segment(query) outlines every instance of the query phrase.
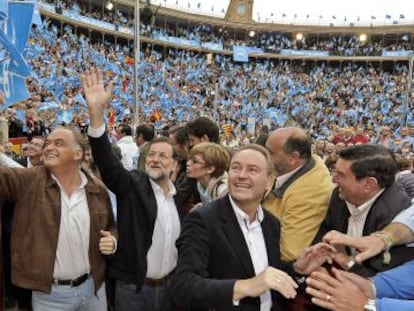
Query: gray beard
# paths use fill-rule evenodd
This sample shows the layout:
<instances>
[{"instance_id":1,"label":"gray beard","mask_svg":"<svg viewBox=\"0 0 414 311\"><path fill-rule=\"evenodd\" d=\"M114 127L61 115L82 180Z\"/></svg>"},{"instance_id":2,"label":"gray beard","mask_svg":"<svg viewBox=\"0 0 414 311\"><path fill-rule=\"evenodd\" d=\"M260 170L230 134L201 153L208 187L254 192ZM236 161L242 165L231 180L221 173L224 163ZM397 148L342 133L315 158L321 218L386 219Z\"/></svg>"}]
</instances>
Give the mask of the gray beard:
<instances>
[{"instance_id":1,"label":"gray beard","mask_svg":"<svg viewBox=\"0 0 414 311\"><path fill-rule=\"evenodd\" d=\"M159 181L165 178L167 178L170 176L164 176L166 175L162 172L155 172L150 169L151 168L146 168L146 172L150 179L154 181L155 182Z\"/></svg>"},{"instance_id":2,"label":"gray beard","mask_svg":"<svg viewBox=\"0 0 414 311\"><path fill-rule=\"evenodd\" d=\"M164 174L160 173L161 174L153 174L152 172L148 172L147 170L147 174L150 178L152 180L156 182L157 181L159 181L165 178Z\"/></svg>"}]
</instances>

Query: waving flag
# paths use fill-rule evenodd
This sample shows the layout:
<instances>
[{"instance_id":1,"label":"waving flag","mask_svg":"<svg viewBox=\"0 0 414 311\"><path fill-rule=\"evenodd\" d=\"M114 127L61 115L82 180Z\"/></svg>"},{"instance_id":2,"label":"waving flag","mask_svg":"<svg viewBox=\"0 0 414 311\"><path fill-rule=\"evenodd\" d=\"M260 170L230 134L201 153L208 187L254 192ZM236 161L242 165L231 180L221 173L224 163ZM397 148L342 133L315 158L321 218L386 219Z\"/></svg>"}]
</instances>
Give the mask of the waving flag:
<instances>
[{"instance_id":1,"label":"waving flag","mask_svg":"<svg viewBox=\"0 0 414 311\"><path fill-rule=\"evenodd\" d=\"M0 62L0 82L0 91L4 94L5 104L0 105L0 112L15 103L29 97L29 93L25 84L25 80L30 74L30 70L23 57L22 53L27 42L30 30L34 7L34 2L12 2L8 3L7 0L0 0L0 49L4 55Z\"/></svg>"}]
</instances>

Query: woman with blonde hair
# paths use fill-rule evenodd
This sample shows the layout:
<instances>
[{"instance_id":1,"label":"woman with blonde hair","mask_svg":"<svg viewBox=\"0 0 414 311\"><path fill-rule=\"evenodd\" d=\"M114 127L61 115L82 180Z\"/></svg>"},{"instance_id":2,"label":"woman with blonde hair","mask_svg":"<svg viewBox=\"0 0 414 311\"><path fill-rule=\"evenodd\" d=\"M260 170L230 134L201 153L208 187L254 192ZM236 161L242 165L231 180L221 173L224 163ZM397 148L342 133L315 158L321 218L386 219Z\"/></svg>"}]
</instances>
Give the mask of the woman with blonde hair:
<instances>
[{"instance_id":1,"label":"woman with blonde hair","mask_svg":"<svg viewBox=\"0 0 414 311\"><path fill-rule=\"evenodd\" d=\"M225 147L215 143L200 143L191 148L189 159L187 162L187 175L189 178L193 178L197 180L197 189L199 193L201 201L204 204L225 195L227 192L227 175L226 171L228 167L230 159L229 153Z\"/></svg>"}]
</instances>

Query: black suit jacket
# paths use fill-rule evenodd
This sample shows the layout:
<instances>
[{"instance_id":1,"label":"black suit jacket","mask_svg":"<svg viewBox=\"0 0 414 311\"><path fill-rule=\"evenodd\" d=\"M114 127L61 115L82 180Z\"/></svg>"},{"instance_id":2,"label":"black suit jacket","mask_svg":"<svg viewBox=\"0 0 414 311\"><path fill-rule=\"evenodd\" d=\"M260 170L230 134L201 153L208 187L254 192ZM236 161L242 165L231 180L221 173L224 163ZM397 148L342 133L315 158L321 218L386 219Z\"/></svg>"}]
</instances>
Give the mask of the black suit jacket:
<instances>
[{"instance_id":1,"label":"black suit jacket","mask_svg":"<svg viewBox=\"0 0 414 311\"><path fill-rule=\"evenodd\" d=\"M114 256L109 262L109 274L116 279L129 283L136 284L139 290L143 285L147 270L147 253L151 245L153 232L157 213L157 208L156 199L154 194L148 176L144 173L136 171L138 170L127 171L113 153L106 133L98 138L89 137L94 160L98 167L102 178L105 184L117 197L117 217L119 238L118 243L117 250ZM181 203L175 199L178 212L181 218Z\"/></svg>"},{"instance_id":2,"label":"black suit jacket","mask_svg":"<svg viewBox=\"0 0 414 311\"><path fill-rule=\"evenodd\" d=\"M180 237L177 241L179 256L176 271L173 282L175 299L177 304L191 310L236 310L232 303L234 282L239 279L247 279L255 276L254 269L246 242L228 197L227 196L201 207L188 215L185 219ZM281 268L279 244L280 228L279 221L268 212L264 210L264 218L261 224L267 250L269 266ZM245 298L240 301L240 305L237 310L260 310L260 298ZM278 310L278 306L283 298L272 291L273 310Z\"/></svg>"},{"instance_id":3,"label":"black suit jacket","mask_svg":"<svg viewBox=\"0 0 414 311\"><path fill-rule=\"evenodd\" d=\"M395 182L394 184L384 190L384 192L376 199L367 215L363 230L363 236L368 235L374 232L382 229L391 222L394 217L401 211L410 206L411 201L406 192L399 187ZM324 235L331 230L335 230L346 233L348 229L348 221L350 214L345 201L339 198L338 187L333 192L327 214L313 243L320 242ZM369 277L374 275L379 272L390 269L414 258L414 248L403 246L400 246L391 248L392 262L388 265L383 264L383 258L382 254L376 256L360 265L355 265L352 271L362 276Z\"/></svg>"},{"instance_id":4,"label":"black suit jacket","mask_svg":"<svg viewBox=\"0 0 414 311\"><path fill-rule=\"evenodd\" d=\"M28 159L27 157L23 157L16 160L16 162L17 162L24 167L27 167L28 163Z\"/></svg>"}]
</instances>

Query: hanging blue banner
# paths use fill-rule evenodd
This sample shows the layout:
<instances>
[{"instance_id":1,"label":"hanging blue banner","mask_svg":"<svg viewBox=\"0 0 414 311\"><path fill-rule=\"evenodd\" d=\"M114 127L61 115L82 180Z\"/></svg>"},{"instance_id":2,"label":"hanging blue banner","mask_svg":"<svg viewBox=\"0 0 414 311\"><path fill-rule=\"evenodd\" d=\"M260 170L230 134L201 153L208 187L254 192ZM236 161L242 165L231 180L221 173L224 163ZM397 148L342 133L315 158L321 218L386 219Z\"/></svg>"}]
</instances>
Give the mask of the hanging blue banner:
<instances>
[{"instance_id":1,"label":"hanging blue banner","mask_svg":"<svg viewBox=\"0 0 414 311\"><path fill-rule=\"evenodd\" d=\"M25 60L22 54L29 36L34 8L34 2L9 2L6 0L0 0L0 90L5 102L4 104L0 104L0 112L13 104L29 97L29 93L25 83L25 79L30 76L30 69Z\"/></svg>"},{"instance_id":2,"label":"hanging blue banner","mask_svg":"<svg viewBox=\"0 0 414 311\"><path fill-rule=\"evenodd\" d=\"M233 61L238 62L248 62L248 48L244 46L239 46L233 45Z\"/></svg>"}]
</instances>

